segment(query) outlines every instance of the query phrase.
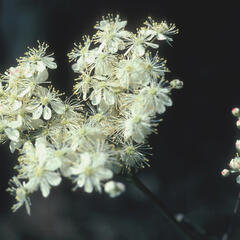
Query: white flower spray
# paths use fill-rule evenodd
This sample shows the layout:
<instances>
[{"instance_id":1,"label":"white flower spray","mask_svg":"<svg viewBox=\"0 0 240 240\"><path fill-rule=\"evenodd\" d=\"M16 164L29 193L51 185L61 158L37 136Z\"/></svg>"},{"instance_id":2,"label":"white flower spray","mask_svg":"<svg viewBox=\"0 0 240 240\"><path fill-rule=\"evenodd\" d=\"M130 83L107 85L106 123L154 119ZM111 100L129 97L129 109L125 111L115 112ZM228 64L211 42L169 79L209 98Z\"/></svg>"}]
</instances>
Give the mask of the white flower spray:
<instances>
[{"instance_id":1,"label":"white flower spray","mask_svg":"<svg viewBox=\"0 0 240 240\"><path fill-rule=\"evenodd\" d=\"M239 157L240 149L240 140L237 140L235 144L236 152L236 154L234 158L230 160L229 165L229 169L223 169L221 173L222 175L222 176L226 177L230 175L231 174L235 174L237 175L236 180L237 183L240 184L240 155ZM236 117L237 119L236 124L237 128L240 128L240 109L236 107L232 109L232 115Z\"/></svg>"},{"instance_id":2,"label":"white flower spray","mask_svg":"<svg viewBox=\"0 0 240 240\"><path fill-rule=\"evenodd\" d=\"M0 80L0 141L3 143L10 140L10 152L19 151L18 163L16 167L17 175L12 178L8 191L15 196L17 203L12 207L14 212L24 204L30 215L30 195L39 189L44 197L49 197L51 188L59 185L63 177L69 178L74 183L74 189L82 188L86 193L97 191L101 193L103 189L110 197L115 197L125 191L125 184L113 180L115 175L131 171L149 165L145 155L150 148L147 142L149 135L154 132L159 122L158 115L164 113L167 107L172 105L170 94L173 89L180 89L184 84L178 80L167 81L164 74L169 71L165 65L165 61L149 51L160 47L155 41L172 41L171 36L178 32L174 24L168 25L165 21L158 23L149 18L136 33L125 30L128 21L122 21L119 16L108 15L95 25L96 33L91 39L88 35L83 37L83 43L76 44L72 52L68 54L70 62L74 62L72 66L73 71L77 74L76 83L73 89L76 99L61 100L62 94L49 85L48 76L48 70L57 68L54 58L46 53L48 45L44 43L39 43L38 48L29 49L23 58L18 59L18 65L7 70ZM238 164L234 162L232 166Z\"/></svg>"}]
</instances>

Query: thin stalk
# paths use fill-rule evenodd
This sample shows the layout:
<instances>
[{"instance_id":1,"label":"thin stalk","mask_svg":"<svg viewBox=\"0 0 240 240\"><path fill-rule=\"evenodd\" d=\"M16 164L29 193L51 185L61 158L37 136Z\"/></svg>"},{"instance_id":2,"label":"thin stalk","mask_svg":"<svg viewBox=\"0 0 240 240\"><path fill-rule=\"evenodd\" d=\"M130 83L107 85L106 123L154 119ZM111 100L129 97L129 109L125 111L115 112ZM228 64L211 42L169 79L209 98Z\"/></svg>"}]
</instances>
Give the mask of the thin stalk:
<instances>
[{"instance_id":1,"label":"thin stalk","mask_svg":"<svg viewBox=\"0 0 240 240\"><path fill-rule=\"evenodd\" d=\"M231 235L233 231L234 224L236 220L238 211L239 211L240 199L240 193L239 191L235 205L233 211L233 215L231 221L229 223L228 227L227 232L223 235L222 240L229 240Z\"/></svg>"},{"instance_id":2,"label":"thin stalk","mask_svg":"<svg viewBox=\"0 0 240 240\"><path fill-rule=\"evenodd\" d=\"M186 240L203 239L201 237L197 236L187 229L184 225L177 221L172 213L166 205L149 190L135 175L130 175L130 178L132 181L140 191L150 198L151 200L157 204L159 208L161 213L176 229L181 235L182 233L183 238Z\"/></svg>"}]
</instances>

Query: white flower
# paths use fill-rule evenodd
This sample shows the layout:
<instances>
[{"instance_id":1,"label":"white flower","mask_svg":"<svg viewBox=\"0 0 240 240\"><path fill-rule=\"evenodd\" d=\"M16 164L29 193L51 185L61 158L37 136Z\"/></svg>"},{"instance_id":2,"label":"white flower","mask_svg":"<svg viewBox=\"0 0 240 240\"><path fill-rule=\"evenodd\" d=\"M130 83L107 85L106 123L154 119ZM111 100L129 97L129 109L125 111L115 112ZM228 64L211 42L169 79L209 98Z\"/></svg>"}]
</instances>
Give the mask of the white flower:
<instances>
[{"instance_id":1,"label":"white flower","mask_svg":"<svg viewBox=\"0 0 240 240\"><path fill-rule=\"evenodd\" d=\"M73 167L72 172L75 176L76 174L75 182L77 183L77 187L84 187L84 191L90 193L92 192L94 188L98 191L101 192L101 181L107 180L111 178L112 178L113 174L111 170L105 167L104 165L107 160L105 154L100 152L95 154L91 154L91 153L86 152L81 154L80 164Z\"/></svg>"},{"instance_id":2,"label":"white flower","mask_svg":"<svg viewBox=\"0 0 240 240\"><path fill-rule=\"evenodd\" d=\"M125 59L120 61L116 69L116 77L117 77L119 81L121 86L126 89L133 88L133 89L137 86L141 85L144 80L143 79L143 68L142 61L139 59L136 58L132 59Z\"/></svg>"},{"instance_id":3,"label":"white flower","mask_svg":"<svg viewBox=\"0 0 240 240\"><path fill-rule=\"evenodd\" d=\"M22 118L19 114L17 117L17 120L13 121L2 119L4 120L0 120L0 132L4 130L5 133L9 139L15 142L18 142L19 140L20 134L18 129L16 128L20 128L22 125Z\"/></svg>"},{"instance_id":4,"label":"white flower","mask_svg":"<svg viewBox=\"0 0 240 240\"><path fill-rule=\"evenodd\" d=\"M111 53L115 53L119 50L123 50L125 48L125 44L123 40L129 37L129 32L125 31L124 29L125 25L126 27L127 21L121 21L118 15L114 19L110 17L108 18L110 19L104 19L98 23L95 27L95 28L99 30L95 35L94 38L97 42L101 43L100 47L99 48L100 51L105 48Z\"/></svg>"},{"instance_id":5,"label":"white flower","mask_svg":"<svg viewBox=\"0 0 240 240\"><path fill-rule=\"evenodd\" d=\"M41 84L43 83L47 83L46 81L48 78L48 71L46 69L41 72L38 72L37 75L33 75L35 76L30 78L24 79L22 80L19 85L19 90L18 97L21 98L27 95L27 96L31 97L35 90L36 86Z\"/></svg>"},{"instance_id":6,"label":"white flower","mask_svg":"<svg viewBox=\"0 0 240 240\"><path fill-rule=\"evenodd\" d=\"M46 55L46 51L49 46L45 43L42 43L38 42L38 49L32 48L31 50L29 47L29 51L24 54L28 57L19 58L18 62L22 63L32 63L36 64L36 70L39 72L41 72L45 70L46 68L47 67L51 69L56 69L57 67L56 63L54 62L54 58L50 56L52 56L52 54L45 56Z\"/></svg>"},{"instance_id":7,"label":"white flower","mask_svg":"<svg viewBox=\"0 0 240 240\"><path fill-rule=\"evenodd\" d=\"M96 55L95 64L95 74L101 76L101 75L105 75L112 76L114 73L113 65L117 62L117 58L113 55L108 52L100 52Z\"/></svg>"},{"instance_id":8,"label":"white flower","mask_svg":"<svg viewBox=\"0 0 240 240\"><path fill-rule=\"evenodd\" d=\"M113 198L118 196L123 192L125 191L125 185L119 182L110 181L106 183L105 183L104 187L104 191L108 194L109 194L109 196Z\"/></svg>"},{"instance_id":9,"label":"white flower","mask_svg":"<svg viewBox=\"0 0 240 240\"><path fill-rule=\"evenodd\" d=\"M46 146L46 142L44 138L38 138L35 143L35 147L29 142L24 143L23 152L24 154L21 160L25 163L23 167L22 165L23 173L21 177L29 179L30 180L26 183L26 187L30 193L37 190L39 186L43 196L46 197L49 195L51 186L56 186L60 184L61 180L60 174L55 171L61 167L61 161L58 157L54 157L54 150Z\"/></svg>"},{"instance_id":10,"label":"white flower","mask_svg":"<svg viewBox=\"0 0 240 240\"><path fill-rule=\"evenodd\" d=\"M58 114L63 114L65 110L65 106L61 100L62 99L57 98L57 97L59 94L53 90L41 87L41 88L38 89L37 96L41 99L36 99L34 104L31 107L31 104L28 108L29 111L32 111L32 119L39 119L43 114L43 118L46 120L48 120L50 119L52 115L52 111L48 106L49 103L50 105L54 111Z\"/></svg>"},{"instance_id":11,"label":"white flower","mask_svg":"<svg viewBox=\"0 0 240 240\"><path fill-rule=\"evenodd\" d=\"M153 20L150 17L145 23L153 33L156 37L159 40L163 40L172 41L172 38L170 36L178 33L178 28L177 30L175 24L170 24L168 25L166 21L162 21L161 23L158 23Z\"/></svg>"},{"instance_id":12,"label":"white flower","mask_svg":"<svg viewBox=\"0 0 240 240\"><path fill-rule=\"evenodd\" d=\"M130 50L134 55L141 57L145 54L145 50L147 47L151 47L155 49L158 48L158 44L157 44L150 42L152 39L153 38L152 31L150 31L144 28L143 28L139 30L137 35L133 35L129 38L128 42L129 41L128 45L130 45L129 49L126 51L125 55L127 55Z\"/></svg>"},{"instance_id":13,"label":"white flower","mask_svg":"<svg viewBox=\"0 0 240 240\"><path fill-rule=\"evenodd\" d=\"M141 103L141 108L150 115L154 115L156 113L161 114L165 112L166 108L165 106L172 106L172 101L170 97L168 95L170 92L170 90L161 86L161 82L159 83L151 82L151 86L147 86L140 90L139 97L140 95L141 100L140 105Z\"/></svg>"},{"instance_id":14,"label":"white flower","mask_svg":"<svg viewBox=\"0 0 240 240\"><path fill-rule=\"evenodd\" d=\"M95 60L96 50L89 50L89 48L91 44L92 41L87 37L85 35L84 47L80 42L79 45L77 45L75 43L75 47L72 52L68 54L70 61L77 61L76 63L72 65L72 68L74 72L81 72L86 68L92 64L93 64Z\"/></svg>"},{"instance_id":15,"label":"white flower","mask_svg":"<svg viewBox=\"0 0 240 240\"><path fill-rule=\"evenodd\" d=\"M238 170L239 172L240 168L240 157L236 157L232 159L229 164L230 168L232 168L234 170Z\"/></svg>"},{"instance_id":16,"label":"white flower","mask_svg":"<svg viewBox=\"0 0 240 240\"><path fill-rule=\"evenodd\" d=\"M87 141L86 140L92 141L91 140L95 141L101 139L105 139L106 137L104 134L104 133L100 127L98 126L94 127L90 125L86 124L84 124L84 125L72 131L70 131L69 139L68 140L70 143L71 148L74 152L75 151L79 148L82 148L83 144Z\"/></svg>"},{"instance_id":17,"label":"white flower","mask_svg":"<svg viewBox=\"0 0 240 240\"><path fill-rule=\"evenodd\" d=\"M151 118L147 115L143 113L132 113L126 119L122 121L122 126L123 136L125 140L128 140L130 138L134 140L134 141L138 143L142 143L144 142L146 137L152 132Z\"/></svg>"},{"instance_id":18,"label":"white flower","mask_svg":"<svg viewBox=\"0 0 240 240\"><path fill-rule=\"evenodd\" d=\"M162 60L164 59L159 59L157 55L156 54L153 58L150 53L146 53L145 56L143 63L144 73L144 82L149 83L153 80L155 81L160 77L164 76L165 72L168 72L168 70L165 65L166 61Z\"/></svg>"},{"instance_id":19,"label":"white flower","mask_svg":"<svg viewBox=\"0 0 240 240\"><path fill-rule=\"evenodd\" d=\"M26 188L25 182L21 183L17 177L13 177L10 181L10 184L13 185L13 186L7 189L12 195L14 195L17 202L17 203L12 206L12 208L13 212L17 211L22 205L25 205L26 210L29 215L30 215L30 208L31 204L30 199L28 195L28 192Z\"/></svg>"},{"instance_id":20,"label":"white flower","mask_svg":"<svg viewBox=\"0 0 240 240\"><path fill-rule=\"evenodd\" d=\"M94 77L99 80L101 81L95 81L95 83L93 87L93 90L90 96L90 99L93 105L99 105L102 100L104 100L107 105L112 105L116 102L115 101L114 93L111 87L111 83L108 82L106 77L96 76Z\"/></svg>"},{"instance_id":21,"label":"white flower","mask_svg":"<svg viewBox=\"0 0 240 240\"><path fill-rule=\"evenodd\" d=\"M87 95L90 90L90 89L92 85L92 81L93 81L92 77L88 74L84 72L79 79L76 79L81 81L75 84L73 90L74 88L74 94L79 94L79 95L83 94L83 100L86 101L87 99Z\"/></svg>"},{"instance_id":22,"label":"white flower","mask_svg":"<svg viewBox=\"0 0 240 240\"><path fill-rule=\"evenodd\" d=\"M121 150L120 149L121 162L123 163L127 170L131 170L133 168L142 168L146 165L148 165L148 161L145 156L145 155L150 148L151 147L146 146L142 144L137 144L132 142L132 141L129 141L125 142Z\"/></svg>"}]
</instances>

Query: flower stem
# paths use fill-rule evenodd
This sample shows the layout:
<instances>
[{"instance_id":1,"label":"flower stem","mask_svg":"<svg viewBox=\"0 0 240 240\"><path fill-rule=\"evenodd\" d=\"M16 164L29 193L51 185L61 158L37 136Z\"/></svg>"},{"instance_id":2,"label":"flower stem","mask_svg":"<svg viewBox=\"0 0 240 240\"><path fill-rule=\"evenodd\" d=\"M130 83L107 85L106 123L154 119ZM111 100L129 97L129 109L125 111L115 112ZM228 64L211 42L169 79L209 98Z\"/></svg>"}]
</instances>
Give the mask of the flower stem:
<instances>
[{"instance_id":1,"label":"flower stem","mask_svg":"<svg viewBox=\"0 0 240 240\"><path fill-rule=\"evenodd\" d=\"M237 198L233 211L233 215L231 221L229 223L228 228L226 234L225 232L222 238L222 240L229 240L231 235L233 231L233 227L236 219L237 218L237 214L239 210L240 200L240 193L239 191Z\"/></svg>"},{"instance_id":2,"label":"flower stem","mask_svg":"<svg viewBox=\"0 0 240 240\"><path fill-rule=\"evenodd\" d=\"M167 206L158 198L138 179L136 175L131 174L130 177L130 178L132 181L140 191L146 195L154 202L158 205L162 215L175 227L185 240L203 239L203 238L194 234L185 227L186 226L180 223L182 222L178 222Z\"/></svg>"}]
</instances>

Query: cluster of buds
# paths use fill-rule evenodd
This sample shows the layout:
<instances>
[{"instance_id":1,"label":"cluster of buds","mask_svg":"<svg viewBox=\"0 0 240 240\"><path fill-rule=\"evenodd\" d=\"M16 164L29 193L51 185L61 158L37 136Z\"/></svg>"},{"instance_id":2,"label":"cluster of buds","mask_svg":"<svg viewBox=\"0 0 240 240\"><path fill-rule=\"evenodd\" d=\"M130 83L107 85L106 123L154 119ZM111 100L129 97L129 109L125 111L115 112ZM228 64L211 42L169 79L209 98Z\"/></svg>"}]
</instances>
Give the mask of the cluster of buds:
<instances>
[{"instance_id":1,"label":"cluster of buds","mask_svg":"<svg viewBox=\"0 0 240 240\"><path fill-rule=\"evenodd\" d=\"M221 173L224 177L228 176L232 173L240 174L240 159L239 155L240 151L240 140L237 140L235 144L236 150L236 157L235 157L230 161L229 166L230 169L223 169ZM233 116L237 117L238 119L236 123L236 125L239 129L240 127L240 109L236 107L232 109L232 112ZM236 182L240 184L240 175L238 175L236 179Z\"/></svg>"},{"instance_id":2,"label":"cluster of buds","mask_svg":"<svg viewBox=\"0 0 240 240\"><path fill-rule=\"evenodd\" d=\"M183 86L182 82L176 79L169 82L165 78L165 73L169 71L166 66L166 61L150 52L149 48L156 49L160 46L155 41L172 41L171 35L178 33L174 24L167 24L165 21L158 23L149 18L135 34L124 29L128 21L123 21L117 16L108 15L95 25L97 31L93 37L83 36L83 43L76 44L72 52L68 54L70 62L74 62L72 66L73 71L78 75L73 90L75 97L62 99L62 94L55 90L48 80L48 69L58 68L52 55L46 55L47 45L39 43L38 48L29 49L24 58L18 59L18 65L9 69L0 78L0 141L4 143L9 140L11 153L17 149L19 153L16 176L11 179L8 191L14 195L17 203L13 205L13 212L24 205L30 215L30 195L40 189L44 198L49 196L51 188L59 185L63 177L69 178L74 183L74 189L82 188L85 192L90 193L95 190L101 193L103 189L110 197L115 197L121 194L125 189L124 183L114 181L114 175L129 172L148 165L146 157L147 152L150 148L147 143L148 137L156 128L159 122L158 115L164 113L167 107L172 105L170 94L173 89L179 89Z\"/></svg>"}]
</instances>

